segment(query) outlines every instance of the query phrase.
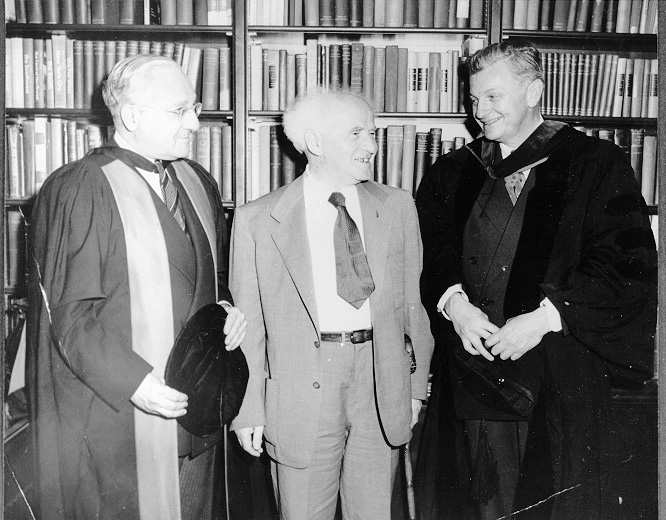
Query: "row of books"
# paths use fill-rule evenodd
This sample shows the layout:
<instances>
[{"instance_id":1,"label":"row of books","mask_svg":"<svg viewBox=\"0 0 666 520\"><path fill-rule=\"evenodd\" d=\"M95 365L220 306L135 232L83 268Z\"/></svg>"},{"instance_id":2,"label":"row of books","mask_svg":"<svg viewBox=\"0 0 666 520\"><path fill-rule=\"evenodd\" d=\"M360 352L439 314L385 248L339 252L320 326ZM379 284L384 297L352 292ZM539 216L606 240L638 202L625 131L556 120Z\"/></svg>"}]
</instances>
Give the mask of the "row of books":
<instances>
[{"instance_id":1,"label":"row of books","mask_svg":"<svg viewBox=\"0 0 666 520\"><path fill-rule=\"evenodd\" d=\"M628 154L638 183L641 188L641 192L647 204L652 205L658 203L658 192L656 181L658 150L658 143L657 136L651 133L646 133L644 129L611 128L597 128L575 127L586 133L615 143Z\"/></svg>"},{"instance_id":2,"label":"row of books","mask_svg":"<svg viewBox=\"0 0 666 520\"><path fill-rule=\"evenodd\" d=\"M160 24L165 25L231 25L233 0L5 0L5 20L21 23L71 24L136 25Z\"/></svg>"},{"instance_id":3,"label":"row of books","mask_svg":"<svg viewBox=\"0 0 666 520\"><path fill-rule=\"evenodd\" d=\"M10 38L6 40L5 66L8 73L5 96L7 108L80 108L103 107L101 96L101 84L116 63L127 56L139 54L150 54L166 56L175 60L189 76L206 110L229 110L231 105L231 59L229 47L224 45L203 48L173 42L108 40L104 41L74 40L60 34L53 34L50 39Z\"/></svg>"},{"instance_id":4,"label":"row of books","mask_svg":"<svg viewBox=\"0 0 666 520\"><path fill-rule=\"evenodd\" d=\"M586 32L657 34L657 7L659 0L503 0L502 13L502 25L505 29L526 30Z\"/></svg>"},{"instance_id":5,"label":"row of books","mask_svg":"<svg viewBox=\"0 0 666 520\"><path fill-rule=\"evenodd\" d=\"M11 199L30 198L36 194L49 174L64 165L82 158L89 150L103 145L113 134L113 127L86 122L76 121L53 117L36 116L33 118L8 120L6 127L6 176L5 195ZM196 161L208 170L216 181L223 201L233 200L232 145L232 129L227 123L201 125L197 132L190 135L190 147L188 158Z\"/></svg>"},{"instance_id":6,"label":"row of books","mask_svg":"<svg viewBox=\"0 0 666 520\"><path fill-rule=\"evenodd\" d=\"M315 87L336 89L343 87L365 97L377 112L403 112L456 113L463 112L461 97L460 52L451 50L440 52L414 51L394 45L378 47L361 43L321 44L315 39L310 39L303 48L293 52L257 42L250 49L250 110L283 110L293 98Z\"/></svg>"},{"instance_id":7,"label":"row of books","mask_svg":"<svg viewBox=\"0 0 666 520\"><path fill-rule=\"evenodd\" d=\"M654 118L658 115L658 59L628 58L610 54L579 54L546 52L542 55L546 86L543 99L543 108L546 115Z\"/></svg>"},{"instance_id":8,"label":"row of books","mask_svg":"<svg viewBox=\"0 0 666 520\"><path fill-rule=\"evenodd\" d=\"M484 4L486 0L321 0L317 1L303 0L249 0L248 9L248 24L263 26L309 26L332 27L451 28L482 28L484 24Z\"/></svg>"},{"instance_id":9,"label":"row of books","mask_svg":"<svg viewBox=\"0 0 666 520\"><path fill-rule=\"evenodd\" d=\"M376 136L378 148L374 165L374 178L377 182L405 189L414 195L425 172L440 156L465 145L466 139L462 137L456 137L452 140L442 139L442 128L435 127L426 132L417 131L416 125L390 125L378 128ZM255 122L249 126L250 134L248 141L248 178L245 184L246 189L245 196L247 201L253 200L288 183L301 174L305 166L303 156L299 156L284 135L281 125L273 122Z\"/></svg>"}]
</instances>

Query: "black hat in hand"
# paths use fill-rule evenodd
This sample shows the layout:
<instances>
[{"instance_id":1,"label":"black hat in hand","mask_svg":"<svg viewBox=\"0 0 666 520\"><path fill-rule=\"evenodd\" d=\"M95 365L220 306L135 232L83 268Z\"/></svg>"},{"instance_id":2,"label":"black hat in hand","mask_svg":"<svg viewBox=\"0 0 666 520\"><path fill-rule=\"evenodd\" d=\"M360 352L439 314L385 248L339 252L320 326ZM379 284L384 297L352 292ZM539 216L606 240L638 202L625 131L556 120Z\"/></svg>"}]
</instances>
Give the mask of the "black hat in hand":
<instances>
[{"instance_id":1,"label":"black hat in hand","mask_svg":"<svg viewBox=\"0 0 666 520\"><path fill-rule=\"evenodd\" d=\"M225 336L223 329L226 321L227 313L223 307L217 304L207 304L190 318L176 340L167 362L165 373L166 384L188 396L187 414L177 418L181 426L191 434L201 437L209 436L235 417L240 409L245 392L249 375L246 359L240 347L230 351L225 350Z\"/></svg>"}]
</instances>

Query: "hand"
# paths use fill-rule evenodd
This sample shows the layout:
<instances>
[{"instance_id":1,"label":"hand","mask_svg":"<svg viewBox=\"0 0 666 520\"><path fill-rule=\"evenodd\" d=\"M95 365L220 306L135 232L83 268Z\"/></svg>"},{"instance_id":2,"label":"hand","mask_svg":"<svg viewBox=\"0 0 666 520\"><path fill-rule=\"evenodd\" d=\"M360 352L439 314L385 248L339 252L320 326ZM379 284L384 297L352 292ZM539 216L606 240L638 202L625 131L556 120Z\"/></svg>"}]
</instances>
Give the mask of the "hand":
<instances>
[{"instance_id":1,"label":"hand","mask_svg":"<svg viewBox=\"0 0 666 520\"><path fill-rule=\"evenodd\" d=\"M167 386L162 378L157 377L150 372L141 383L131 398L131 402L137 407L147 413L161 416L167 418L174 418L182 416L186 414L187 410L188 399L187 395Z\"/></svg>"},{"instance_id":2,"label":"hand","mask_svg":"<svg viewBox=\"0 0 666 520\"><path fill-rule=\"evenodd\" d=\"M239 442L243 449L251 455L257 457L263 452L263 448L261 447L263 435L264 426L259 426L255 427L242 428L235 431L238 438Z\"/></svg>"},{"instance_id":3,"label":"hand","mask_svg":"<svg viewBox=\"0 0 666 520\"><path fill-rule=\"evenodd\" d=\"M247 326L246 317L238 308L227 305L224 306L227 313L227 317L224 328L223 330L226 336L225 340L226 350L232 350L238 348L245 338Z\"/></svg>"},{"instance_id":4,"label":"hand","mask_svg":"<svg viewBox=\"0 0 666 520\"><path fill-rule=\"evenodd\" d=\"M486 347L491 350L492 354L497 355L504 360L509 359L514 360L518 359L541 342L544 335L550 332L550 328L547 317L546 309L542 307L534 311L509 319L499 331L494 333L486 339Z\"/></svg>"},{"instance_id":5,"label":"hand","mask_svg":"<svg viewBox=\"0 0 666 520\"><path fill-rule=\"evenodd\" d=\"M458 293L454 293L447 301L444 310L448 315L456 331L459 336L466 351L473 355L482 355L491 362L494 358L483 345L483 340L487 338L500 329L488 320L488 316Z\"/></svg>"},{"instance_id":6,"label":"hand","mask_svg":"<svg viewBox=\"0 0 666 520\"><path fill-rule=\"evenodd\" d=\"M412 418L410 424L410 428L413 428L417 423L419 419L419 415L423 405L422 401L418 399L411 399L412 413Z\"/></svg>"}]
</instances>

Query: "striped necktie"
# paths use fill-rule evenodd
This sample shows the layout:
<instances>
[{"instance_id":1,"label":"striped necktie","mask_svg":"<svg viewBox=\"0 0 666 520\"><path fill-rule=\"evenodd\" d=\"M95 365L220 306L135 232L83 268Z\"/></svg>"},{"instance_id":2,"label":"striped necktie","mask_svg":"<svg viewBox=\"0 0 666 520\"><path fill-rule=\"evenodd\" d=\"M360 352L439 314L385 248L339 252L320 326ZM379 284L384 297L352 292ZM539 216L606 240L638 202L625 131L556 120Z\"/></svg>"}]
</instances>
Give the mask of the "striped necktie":
<instances>
[{"instance_id":1,"label":"striped necktie","mask_svg":"<svg viewBox=\"0 0 666 520\"><path fill-rule=\"evenodd\" d=\"M160 161L159 160L154 162L156 170L159 175L161 189L164 201L167 207L174 217L183 231L186 231L185 219L179 199L177 190L173 182Z\"/></svg>"},{"instance_id":2,"label":"striped necktie","mask_svg":"<svg viewBox=\"0 0 666 520\"><path fill-rule=\"evenodd\" d=\"M513 205L515 205L524 185L525 181L525 174L521 172L517 172L505 178L505 184Z\"/></svg>"}]
</instances>

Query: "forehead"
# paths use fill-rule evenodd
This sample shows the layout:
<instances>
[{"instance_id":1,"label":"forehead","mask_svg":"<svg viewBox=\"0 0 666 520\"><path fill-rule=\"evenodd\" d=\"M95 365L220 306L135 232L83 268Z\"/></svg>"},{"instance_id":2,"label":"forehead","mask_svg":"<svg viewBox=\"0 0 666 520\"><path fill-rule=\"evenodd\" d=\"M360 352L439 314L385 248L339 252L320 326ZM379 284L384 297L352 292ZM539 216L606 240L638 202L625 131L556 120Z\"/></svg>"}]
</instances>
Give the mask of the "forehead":
<instances>
[{"instance_id":1,"label":"forehead","mask_svg":"<svg viewBox=\"0 0 666 520\"><path fill-rule=\"evenodd\" d=\"M184 73L180 67L175 64L166 63L157 65L150 68L137 75L136 79L132 84L132 90L133 96L139 97L144 100L150 100L159 101L165 104L186 103L195 97L194 90L189 79Z\"/></svg>"},{"instance_id":2,"label":"forehead","mask_svg":"<svg viewBox=\"0 0 666 520\"><path fill-rule=\"evenodd\" d=\"M470 77L470 93L476 97L486 91L491 90L495 90L510 91L516 88L520 82L519 79L508 66L505 59L487 67Z\"/></svg>"},{"instance_id":3,"label":"forehead","mask_svg":"<svg viewBox=\"0 0 666 520\"><path fill-rule=\"evenodd\" d=\"M333 104L328 109L330 121L325 125L336 129L336 131L345 132L356 128L365 129L374 128L374 115L371 109L363 102L354 100L345 101Z\"/></svg>"}]
</instances>

